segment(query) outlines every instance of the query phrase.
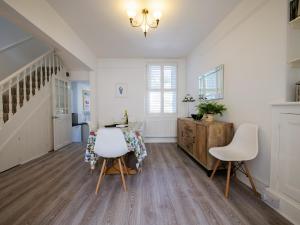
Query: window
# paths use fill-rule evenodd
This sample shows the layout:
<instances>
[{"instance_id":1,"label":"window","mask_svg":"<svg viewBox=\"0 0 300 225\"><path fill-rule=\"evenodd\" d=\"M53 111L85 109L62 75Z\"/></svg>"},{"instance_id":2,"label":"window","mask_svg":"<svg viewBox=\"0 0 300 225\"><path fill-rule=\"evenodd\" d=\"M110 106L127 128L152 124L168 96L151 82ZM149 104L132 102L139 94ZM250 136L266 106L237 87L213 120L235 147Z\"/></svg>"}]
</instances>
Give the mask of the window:
<instances>
[{"instance_id":1,"label":"window","mask_svg":"<svg viewBox=\"0 0 300 225\"><path fill-rule=\"evenodd\" d=\"M149 64L147 71L147 105L146 109L148 114L155 114L159 115L164 114L175 114L177 111L177 69L176 65L169 65L153 64Z\"/></svg>"}]
</instances>

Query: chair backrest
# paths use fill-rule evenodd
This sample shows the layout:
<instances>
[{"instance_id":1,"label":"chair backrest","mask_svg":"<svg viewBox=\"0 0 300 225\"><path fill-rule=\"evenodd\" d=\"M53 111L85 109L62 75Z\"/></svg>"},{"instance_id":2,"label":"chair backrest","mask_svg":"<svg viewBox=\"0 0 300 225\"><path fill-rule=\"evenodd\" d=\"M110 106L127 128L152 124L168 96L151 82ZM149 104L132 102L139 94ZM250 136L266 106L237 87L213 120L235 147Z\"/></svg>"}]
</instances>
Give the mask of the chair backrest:
<instances>
[{"instance_id":1,"label":"chair backrest","mask_svg":"<svg viewBox=\"0 0 300 225\"><path fill-rule=\"evenodd\" d=\"M239 149L249 156L249 160L253 159L257 156L258 152L258 126L254 124L245 123L245 124L240 125L237 130L230 145L235 148Z\"/></svg>"},{"instance_id":2,"label":"chair backrest","mask_svg":"<svg viewBox=\"0 0 300 225\"><path fill-rule=\"evenodd\" d=\"M122 131L118 128L102 128L97 131L97 135L94 150L96 154L102 157L109 158L114 158L119 157L127 153L128 151L127 145Z\"/></svg>"}]
</instances>

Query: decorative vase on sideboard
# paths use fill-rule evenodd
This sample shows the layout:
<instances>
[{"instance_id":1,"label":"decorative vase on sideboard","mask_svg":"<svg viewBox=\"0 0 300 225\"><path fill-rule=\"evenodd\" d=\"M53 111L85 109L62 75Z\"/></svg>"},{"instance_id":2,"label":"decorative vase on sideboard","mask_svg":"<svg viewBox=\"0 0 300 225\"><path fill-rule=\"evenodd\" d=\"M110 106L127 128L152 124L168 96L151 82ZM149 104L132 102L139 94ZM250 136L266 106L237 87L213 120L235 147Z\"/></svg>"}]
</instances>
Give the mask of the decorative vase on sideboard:
<instances>
[{"instance_id":1,"label":"decorative vase on sideboard","mask_svg":"<svg viewBox=\"0 0 300 225\"><path fill-rule=\"evenodd\" d=\"M213 122L214 120L214 114L205 114L205 121L208 122Z\"/></svg>"}]
</instances>

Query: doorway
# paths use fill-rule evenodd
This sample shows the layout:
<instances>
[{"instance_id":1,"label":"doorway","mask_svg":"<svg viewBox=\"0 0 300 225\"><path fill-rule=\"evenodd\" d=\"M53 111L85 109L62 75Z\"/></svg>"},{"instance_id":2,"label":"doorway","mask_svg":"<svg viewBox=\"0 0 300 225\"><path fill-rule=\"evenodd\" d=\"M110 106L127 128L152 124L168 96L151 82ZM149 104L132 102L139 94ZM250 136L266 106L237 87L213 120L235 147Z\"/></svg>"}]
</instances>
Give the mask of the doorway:
<instances>
[{"instance_id":1,"label":"doorway","mask_svg":"<svg viewBox=\"0 0 300 225\"><path fill-rule=\"evenodd\" d=\"M90 91L90 85L89 81L72 81L71 84L71 96L72 124L72 142L77 142L86 143L88 138L89 132L89 124L91 120Z\"/></svg>"}]
</instances>

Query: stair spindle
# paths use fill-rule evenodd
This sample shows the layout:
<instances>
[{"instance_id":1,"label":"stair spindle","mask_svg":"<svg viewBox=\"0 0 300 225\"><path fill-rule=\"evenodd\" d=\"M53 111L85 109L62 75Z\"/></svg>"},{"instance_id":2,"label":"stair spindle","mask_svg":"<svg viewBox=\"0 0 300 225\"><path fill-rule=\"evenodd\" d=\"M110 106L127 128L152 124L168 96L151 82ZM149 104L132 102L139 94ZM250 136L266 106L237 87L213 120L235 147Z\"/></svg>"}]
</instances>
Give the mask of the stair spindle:
<instances>
[{"instance_id":1,"label":"stair spindle","mask_svg":"<svg viewBox=\"0 0 300 225\"><path fill-rule=\"evenodd\" d=\"M47 55L45 58L45 70L47 78L48 83L50 80L50 76L48 70L49 62L49 58Z\"/></svg>"},{"instance_id":2,"label":"stair spindle","mask_svg":"<svg viewBox=\"0 0 300 225\"><path fill-rule=\"evenodd\" d=\"M53 51L53 56L52 61L53 59L52 64L53 62L52 66L54 75L56 75L55 70L55 55Z\"/></svg>"},{"instance_id":3,"label":"stair spindle","mask_svg":"<svg viewBox=\"0 0 300 225\"><path fill-rule=\"evenodd\" d=\"M38 79L37 68L37 64L33 65L35 66L35 96L37 94L38 88Z\"/></svg>"},{"instance_id":4,"label":"stair spindle","mask_svg":"<svg viewBox=\"0 0 300 225\"><path fill-rule=\"evenodd\" d=\"M44 56L40 62L40 74L43 86L45 86L46 82L46 79L43 67L44 61Z\"/></svg>"},{"instance_id":5,"label":"stair spindle","mask_svg":"<svg viewBox=\"0 0 300 225\"><path fill-rule=\"evenodd\" d=\"M23 83L24 93L24 97L23 106L25 102L26 101L30 100L27 98L27 90L28 92L27 83L27 68L26 68L23 79Z\"/></svg>"},{"instance_id":6,"label":"stair spindle","mask_svg":"<svg viewBox=\"0 0 300 225\"><path fill-rule=\"evenodd\" d=\"M9 83L8 93L9 95L9 111L8 116L9 114L9 119L12 117L13 113L12 109L13 109L12 93L12 80L10 80Z\"/></svg>"},{"instance_id":7,"label":"stair spindle","mask_svg":"<svg viewBox=\"0 0 300 225\"><path fill-rule=\"evenodd\" d=\"M54 72L55 76L56 74L56 55L54 53L53 58Z\"/></svg>"},{"instance_id":8,"label":"stair spindle","mask_svg":"<svg viewBox=\"0 0 300 225\"><path fill-rule=\"evenodd\" d=\"M45 57L44 58L42 63L44 68L43 71L43 73L45 77L45 83L48 82L48 78L46 70L47 60L47 56Z\"/></svg>"},{"instance_id":9,"label":"stair spindle","mask_svg":"<svg viewBox=\"0 0 300 225\"><path fill-rule=\"evenodd\" d=\"M20 108L20 83L19 85L20 80L20 78L19 80L20 74L17 78L16 91L16 110L17 112Z\"/></svg>"},{"instance_id":10,"label":"stair spindle","mask_svg":"<svg viewBox=\"0 0 300 225\"><path fill-rule=\"evenodd\" d=\"M30 100L33 95L32 90L33 83L32 85L32 66L30 66L29 82L30 97L29 98Z\"/></svg>"},{"instance_id":11,"label":"stair spindle","mask_svg":"<svg viewBox=\"0 0 300 225\"><path fill-rule=\"evenodd\" d=\"M52 66L51 68L52 63L51 62L52 58L52 54L50 55L49 56L49 73L51 78L52 76Z\"/></svg>"},{"instance_id":12,"label":"stair spindle","mask_svg":"<svg viewBox=\"0 0 300 225\"><path fill-rule=\"evenodd\" d=\"M49 71L49 54L46 58L45 62L47 66L45 67L47 67L46 71L48 82L52 79L51 78Z\"/></svg>"},{"instance_id":13,"label":"stair spindle","mask_svg":"<svg viewBox=\"0 0 300 225\"><path fill-rule=\"evenodd\" d=\"M59 58L60 70L64 69L63 68L63 66L61 58Z\"/></svg>"},{"instance_id":14,"label":"stair spindle","mask_svg":"<svg viewBox=\"0 0 300 225\"><path fill-rule=\"evenodd\" d=\"M2 128L4 124L3 111L3 87L1 84L0 89L0 129Z\"/></svg>"}]
</instances>

